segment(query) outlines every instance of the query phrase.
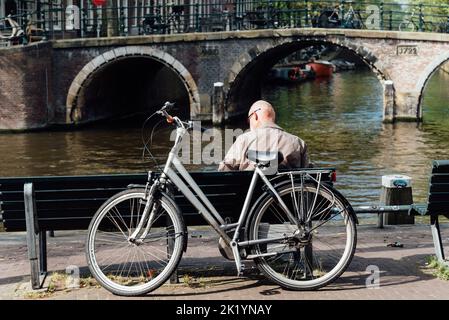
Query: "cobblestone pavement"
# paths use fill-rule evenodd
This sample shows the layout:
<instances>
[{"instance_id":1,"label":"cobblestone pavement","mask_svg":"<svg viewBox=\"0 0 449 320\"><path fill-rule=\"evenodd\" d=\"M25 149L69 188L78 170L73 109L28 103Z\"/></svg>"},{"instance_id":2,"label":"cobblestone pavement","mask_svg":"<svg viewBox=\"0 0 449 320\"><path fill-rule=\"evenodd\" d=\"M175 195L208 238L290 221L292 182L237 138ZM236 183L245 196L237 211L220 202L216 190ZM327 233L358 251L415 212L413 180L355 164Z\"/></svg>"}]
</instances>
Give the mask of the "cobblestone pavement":
<instances>
[{"instance_id":1,"label":"cobblestone pavement","mask_svg":"<svg viewBox=\"0 0 449 320\"><path fill-rule=\"evenodd\" d=\"M427 257L433 255L434 251L430 228L426 225L404 226L389 226L384 229L378 229L371 225L363 225L358 227L358 241L356 254L349 268L335 283L316 291L299 292L284 290L262 277L251 263L247 264L248 270L246 277L236 277L234 263L221 257L216 245L217 240L209 230L203 228L190 231L188 251L184 254L179 270L180 284L167 284L146 296L134 299L234 299L369 299L449 299L449 282L436 278L425 266ZM29 283L29 265L26 248L25 233L0 233L0 299L124 299L94 285L79 289L67 290L61 288L50 294L31 291ZM88 276L84 251L85 232L56 232L56 237L49 238L48 255L48 268L50 272L57 271L64 272L69 265L79 266L82 276ZM377 266L380 271L380 289L367 289L366 282L371 273L367 270L368 266ZM449 227L443 229L444 243L448 245ZM387 246L397 241L403 244L402 248Z\"/></svg>"}]
</instances>

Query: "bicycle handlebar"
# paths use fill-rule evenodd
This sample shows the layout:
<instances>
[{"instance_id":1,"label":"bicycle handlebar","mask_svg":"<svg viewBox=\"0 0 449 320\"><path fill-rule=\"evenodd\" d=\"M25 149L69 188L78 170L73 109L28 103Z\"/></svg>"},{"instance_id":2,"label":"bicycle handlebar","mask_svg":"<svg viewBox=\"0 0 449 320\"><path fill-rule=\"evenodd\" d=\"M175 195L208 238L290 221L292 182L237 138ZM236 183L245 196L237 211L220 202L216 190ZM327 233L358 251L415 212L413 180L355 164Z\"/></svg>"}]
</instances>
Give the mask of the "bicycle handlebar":
<instances>
[{"instance_id":1,"label":"bicycle handlebar","mask_svg":"<svg viewBox=\"0 0 449 320\"><path fill-rule=\"evenodd\" d=\"M178 117L170 115L168 112L169 111L175 106L175 103L172 103L167 101L160 110L156 111L156 113L160 115L165 117L167 122L170 124L174 124L178 127L186 129L194 129L199 127L195 126L194 126L192 121L189 121L185 122L179 119ZM208 130L200 126L199 128L201 132Z\"/></svg>"}]
</instances>

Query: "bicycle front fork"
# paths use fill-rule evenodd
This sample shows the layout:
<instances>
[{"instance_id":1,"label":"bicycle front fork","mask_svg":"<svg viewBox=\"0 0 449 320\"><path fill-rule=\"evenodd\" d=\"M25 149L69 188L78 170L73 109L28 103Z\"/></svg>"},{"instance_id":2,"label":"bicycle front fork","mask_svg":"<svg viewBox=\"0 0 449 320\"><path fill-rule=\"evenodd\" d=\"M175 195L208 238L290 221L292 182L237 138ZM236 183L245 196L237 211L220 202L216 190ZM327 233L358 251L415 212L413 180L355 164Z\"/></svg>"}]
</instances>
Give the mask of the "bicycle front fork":
<instances>
[{"instance_id":1,"label":"bicycle front fork","mask_svg":"<svg viewBox=\"0 0 449 320\"><path fill-rule=\"evenodd\" d=\"M155 196L155 192L158 186L158 181L155 181L150 188L146 197L146 202L142 216L135 230L132 234L128 239L129 242L134 243L141 243L145 238L150 230L152 224L156 213L160 206L154 201ZM141 231L145 224L146 224L145 228L141 234Z\"/></svg>"}]
</instances>

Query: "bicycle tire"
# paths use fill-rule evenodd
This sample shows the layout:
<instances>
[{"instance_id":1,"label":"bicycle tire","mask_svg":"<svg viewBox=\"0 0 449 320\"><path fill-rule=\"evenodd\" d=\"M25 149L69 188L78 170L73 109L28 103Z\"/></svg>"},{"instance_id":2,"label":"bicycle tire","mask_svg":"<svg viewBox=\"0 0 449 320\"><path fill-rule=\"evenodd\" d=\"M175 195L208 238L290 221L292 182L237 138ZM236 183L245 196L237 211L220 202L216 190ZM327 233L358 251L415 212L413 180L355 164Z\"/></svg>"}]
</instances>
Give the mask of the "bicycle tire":
<instances>
[{"instance_id":1,"label":"bicycle tire","mask_svg":"<svg viewBox=\"0 0 449 320\"><path fill-rule=\"evenodd\" d=\"M145 294L158 288L167 280L176 269L182 256L185 245L185 237L177 235L185 235L185 225L179 210L170 198L163 194L154 201L160 205L160 210L166 212L164 223L162 218L159 222L167 225L161 228L162 239L164 234L168 235L166 241L173 235L173 251L169 255L167 264L160 271L154 268L150 260L145 260L145 253L149 257L155 257L163 250L154 248L147 252L148 247L137 249L140 245L131 244L126 238L126 232L122 232L123 236L118 232L118 236L111 230L118 229L122 231L121 227L127 226L126 221L129 222L128 236L132 233L133 226L137 226L139 217L139 208L133 216L134 206L129 219L129 214L117 219L118 204L125 206L125 201L132 199L142 206L140 201L145 199L145 189L130 189L119 193L110 198L98 209L89 226L86 244L86 255L89 269L96 280L106 289L114 294L124 296L136 296ZM148 246L164 243L164 239L160 240L156 238L149 238L150 232L142 242L143 245L147 239ZM120 257L126 257L127 261L123 265L112 262L110 257L115 253ZM100 248L106 252L106 260L110 264L102 269L99 252ZM107 248L108 243L112 244L122 242L118 246L122 251ZM152 278L147 282L133 286L126 286L137 280L146 282L147 278ZM131 253L140 261L128 263ZM117 273L105 272L112 265ZM109 236L102 240L99 236L100 232ZM129 279L121 276L126 269ZM156 217L154 221L164 216L163 212ZM113 212L112 219L106 215L110 212ZM136 270L131 271L134 263ZM170 220L173 226L173 232L171 229ZM123 251L123 255L118 254ZM157 264L162 264L159 260Z\"/></svg>"},{"instance_id":2,"label":"bicycle tire","mask_svg":"<svg viewBox=\"0 0 449 320\"><path fill-rule=\"evenodd\" d=\"M279 265L279 261L275 264L277 258L269 262L270 257L258 257L254 259L255 262L260 271L268 278L282 287L291 290L315 290L331 283L343 274L351 262L356 248L357 236L355 214L346 199L333 188L327 187L328 191L318 191L322 195L330 197L332 193L335 198L339 208L345 208L342 212L342 220L347 233L343 252L333 268L318 278L314 279L312 274L315 272L314 265L319 265L320 268L324 265L329 262L318 262L318 257L314 257L310 260L305 259L306 251L315 252L320 245L316 243L317 235L311 235L309 246L305 245L301 254L300 248L298 253L292 252L288 265L291 259L299 266L301 260L303 265L300 273L311 274L312 280L304 280L290 279L287 270L287 276L280 274L278 269L284 267ZM296 226L289 225L284 222L276 224L268 222L262 222L263 216L266 212L267 206L276 202L271 195L264 195L258 200L251 211L248 240L258 240L264 238L259 235L268 235L272 229L276 238L275 232L287 233L286 229L294 232ZM302 189L312 194L317 190L316 186L295 184L292 189L292 185L288 183L276 188L277 192L283 197L291 193L291 190L299 191ZM256 245L252 248L251 253L256 255L261 254L269 254L269 244L263 245ZM328 230L319 229L324 239L326 231L330 238L334 234ZM285 244L283 251L281 249L279 257L285 256L290 250L285 250ZM274 247L279 247L279 243L274 243ZM269 264L273 261L273 266ZM299 274L295 274L296 279ZM325 255L319 257L322 259ZM323 272L321 268L319 272Z\"/></svg>"}]
</instances>

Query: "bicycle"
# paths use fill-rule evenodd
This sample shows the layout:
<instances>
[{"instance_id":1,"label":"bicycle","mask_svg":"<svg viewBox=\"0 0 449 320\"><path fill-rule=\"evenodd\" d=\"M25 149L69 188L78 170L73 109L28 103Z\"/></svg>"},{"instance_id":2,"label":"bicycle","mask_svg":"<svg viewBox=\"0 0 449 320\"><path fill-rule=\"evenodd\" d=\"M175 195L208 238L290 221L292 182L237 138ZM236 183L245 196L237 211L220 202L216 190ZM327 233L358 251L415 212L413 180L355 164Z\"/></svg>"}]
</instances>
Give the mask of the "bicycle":
<instances>
[{"instance_id":1,"label":"bicycle","mask_svg":"<svg viewBox=\"0 0 449 320\"><path fill-rule=\"evenodd\" d=\"M416 23L414 17L415 19L416 10L412 8L411 14L410 16L406 16L403 21L399 24L399 31L414 32L417 30L420 30L419 23L420 22ZM422 20L422 26L421 30L431 32L435 30L435 28L432 22ZM419 16L418 19L422 19Z\"/></svg>"},{"instance_id":2,"label":"bicycle","mask_svg":"<svg viewBox=\"0 0 449 320\"><path fill-rule=\"evenodd\" d=\"M349 3L349 7L348 11L344 14L343 21L343 27L345 28L356 29L360 29L364 28L364 23L359 11L355 11L351 3Z\"/></svg>"},{"instance_id":3,"label":"bicycle","mask_svg":"<svg viewBox=\"0 0 449 320\"><path fill-rule=\"evenodd\" d=\"M280 28L280 21L279 17L281 12L276 8L275 8L273 4L269 4L266 8L261 6L255 8L255 11L246 11L242 18L242 25L245 30L258 29L275 29Z\"/></svg>"},{"instance_id":4,"label":"bicycle","mask_svg":"<svg viewBox=\"0 0 449 320\"><path fill-rule=\"evenodd\" d=\"M184 22L182 18L184 11L184 7L181 5L171 5L171 10L167 17L164 18L161 13L161 8L155 8L153 14L145 15L145 16L142 22L143 32L144 35L153 34L177 33L188 32L189 28L184 26Z\"/></svg>"},{"instance_id":5,"label":"bicycle","mask_svg":"<svg viewBox=\"0 0 449 320\"><path fill-rule=\"evenodd\" d=\"M449 24L447 20L443 21L439 21L441 22L437 23L434 29L434 32L441 33L449 33Z\"/></svg>"},{"instance_id":6,"label":"bicycle","mask_svg":"<svg viewBox=\"0 0 449 320\"><path fill-rule=\"evenodd\" d=\"M7 30L10 30L10 34L5 36L0 31L0 40L2 40L7 41L9 45L18 45L27 44L26 34L25 33L17 21L13 19L11 14L8 15L8 16L0 20L4 20L5 22L4 28Z\"/></svg>"},{"instance_id":7,"label":"bicycle","mask_svg":"<svg viewBox=\"0 0 449 320\"><path fill-rule=\"evenodd\" d=\"M160 287L176 269L187 244L187 228L173 195L174 187L178 188L220 237L221 246L235 262L238 276L243 275L244 267L243 260L253 260L264 275L284 288L296 290L313 290L327 285L339 277L351 262L356 246L356 216L349 202L335 189L322 181L322 176L331 174L332 170L311 168L265 174L269 168L283 157L276 152L258 152L250 149L247 154L249 159L255 163L255 168L238 222L225 221L188 173L177 156L184 136L194 127L191 121L184 122L168 113L173 104L167 103L156 114L165 118L167 122L176 127L176 138L161 174L157 177L150 171L146 186L133 186L109 199L98 209L89 226L86 244L86 255L89 268L93 276L104 288L117 295L133 296L145 294ZM258 178L263 182L263 193L251 206L252 198Z\"/></svg>"},{"instance_id":8,"label":"bicycle","mask_svg":"<svg viewBox=\"0 0 449 320\"><path fill-rule=\"evenodd\" d=\"M354 10L352 4L348 2L349 6L348 11L342 14L343 11L340 5L335 6L333 9L326 9L322 11L319 15L314 17L314 24L319 27L324 28L341 28L360 29L364 28L363 20L361 16L359 11ZM343 15L343 18L340 17Z\"/></svg>"}]
</instances>

